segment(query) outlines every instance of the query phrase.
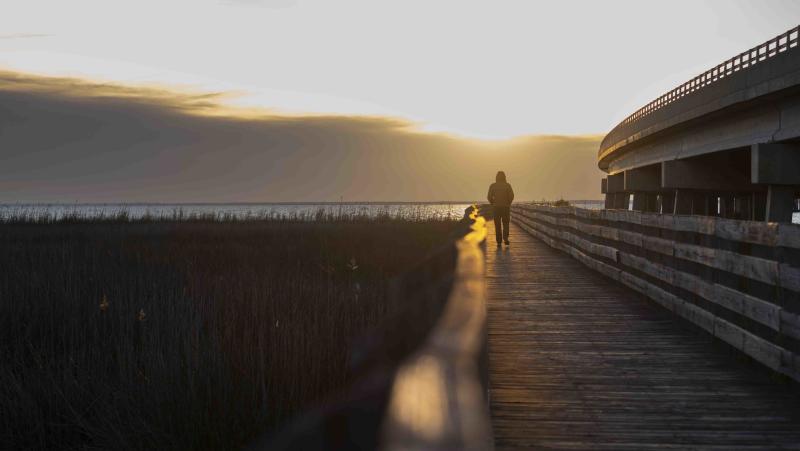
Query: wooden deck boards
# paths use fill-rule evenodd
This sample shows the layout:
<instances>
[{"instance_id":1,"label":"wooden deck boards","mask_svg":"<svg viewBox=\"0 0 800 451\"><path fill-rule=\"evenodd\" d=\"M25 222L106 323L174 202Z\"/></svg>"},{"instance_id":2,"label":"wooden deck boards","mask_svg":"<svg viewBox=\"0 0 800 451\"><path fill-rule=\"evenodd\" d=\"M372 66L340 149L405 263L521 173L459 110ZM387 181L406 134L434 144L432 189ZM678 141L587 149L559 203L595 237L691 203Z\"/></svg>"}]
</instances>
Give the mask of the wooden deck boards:
<instances>
[{"instance_id":1,"label":"wooden deck boards","mask_svg":"<svg viewBox=\"0 0 800 451\"><path fill-rule=\"evenodd\" d=\"M588 269L564 253L555 250L511 224L511 246L495 250L493 225L490 224L487 258L488 317L491 412L497 449L800 449L800 399L785 386L714 345L710 338L691 330L665 310L631 290Z\"/></svg>"}]
</instances>

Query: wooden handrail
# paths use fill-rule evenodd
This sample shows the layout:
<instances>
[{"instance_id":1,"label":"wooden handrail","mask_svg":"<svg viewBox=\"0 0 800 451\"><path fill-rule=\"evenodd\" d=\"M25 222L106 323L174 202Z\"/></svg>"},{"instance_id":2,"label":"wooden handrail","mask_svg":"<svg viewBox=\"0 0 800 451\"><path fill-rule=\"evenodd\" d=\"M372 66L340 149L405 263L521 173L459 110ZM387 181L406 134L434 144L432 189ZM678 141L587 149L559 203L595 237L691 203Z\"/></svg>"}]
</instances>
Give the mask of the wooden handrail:
<instances>
[{"instance_id":1,"label":"wooden handrail","mask_svg":"<svg viewBox=\"0 0 800 451\"><path fill-rule=\"evenodd\" d=\"M399 352L391 342L377 338L377 344L356 371L359 376L353 387L336 401L303 415L282 431L259 438L247 449L325 449L378 448L386 450L417 449L491 449L493 445L489 415L484 259L486 228L483 213L490 211L484 206L471 206L465 213L465 217L453 242L444 246L416 268L395 280L396 300L413 309L421 302L438 302L442 308L420 309L432 318L399 317L380 333L403 343ZM409 327L408 321L425 321L433 319L433 326L421 337L402 337L413 329L418 336L420 327ZM454 263L448 271L447 263L454 255ZM409 352L407 342L415 343ZM446 296L440 293L449 287Z\"/></svg>"},{"instance_id":2,"label":"wooden handrail","mask_svg":"<svg viewBox=\"0 0 800 451\"><path fill-rule=\"evenodd\" d=\"M457 255L453 285L442 315L423 346L400 366L395 378L382 432L383 449L390 450L423 449L467 449L484 450L493 447L485 387L481 381L480 356L486 349L486 303L483 247L486 235L485 220L475 207L470 214L471 223L469 232L455 243Z\"/></svg>"}]
</instances>

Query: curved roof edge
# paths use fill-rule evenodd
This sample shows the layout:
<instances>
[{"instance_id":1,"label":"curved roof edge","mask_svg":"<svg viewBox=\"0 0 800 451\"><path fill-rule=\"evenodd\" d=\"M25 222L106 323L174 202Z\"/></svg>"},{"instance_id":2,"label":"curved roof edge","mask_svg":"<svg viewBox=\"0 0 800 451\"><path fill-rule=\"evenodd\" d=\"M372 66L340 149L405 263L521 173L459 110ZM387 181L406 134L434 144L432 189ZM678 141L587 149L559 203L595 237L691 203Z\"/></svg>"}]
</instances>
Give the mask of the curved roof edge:
<instances>
[{"instance_id":1,"label":"curved roof edge","mask_svg":"<svg viewBox=\"0 0 800 451\"><path fill-rule=\"evenodd\" d=\"M630 145L640 140L675 126L736 104L746 102L788 88L800 85L800 49L799 45L800 26L793 28L714 67L659 97L630 115L611 130L602 141L598 153L598 166L605 171L615 156L625 152Z\"/></svg>"}]
</instances>

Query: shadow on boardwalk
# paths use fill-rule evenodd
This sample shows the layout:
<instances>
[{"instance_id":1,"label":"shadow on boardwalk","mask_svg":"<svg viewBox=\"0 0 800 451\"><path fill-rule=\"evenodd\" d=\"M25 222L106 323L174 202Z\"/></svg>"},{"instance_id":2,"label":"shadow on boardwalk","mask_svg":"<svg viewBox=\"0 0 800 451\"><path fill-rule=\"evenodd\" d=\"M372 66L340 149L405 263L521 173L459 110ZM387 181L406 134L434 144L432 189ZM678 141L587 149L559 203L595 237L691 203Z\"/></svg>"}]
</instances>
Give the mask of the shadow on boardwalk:
<instances>
[{"instance_id":1,"label":"shadow on boardwalk","mask_svg":"<svg viewBox=\"0 0 800 451\"><path fill-rule=\"evenodd\" d=\"M631 290L596 273L562 253L547 246L511 224L511 247L495 250L494 245L487 248L487 284L489 303L489 344L492 418L497 449L585 448L604 449L800 449L800 398L787 387L753 366L742 362L701 334L689 329L683 322Z\"/></svg>"}]
</instances>

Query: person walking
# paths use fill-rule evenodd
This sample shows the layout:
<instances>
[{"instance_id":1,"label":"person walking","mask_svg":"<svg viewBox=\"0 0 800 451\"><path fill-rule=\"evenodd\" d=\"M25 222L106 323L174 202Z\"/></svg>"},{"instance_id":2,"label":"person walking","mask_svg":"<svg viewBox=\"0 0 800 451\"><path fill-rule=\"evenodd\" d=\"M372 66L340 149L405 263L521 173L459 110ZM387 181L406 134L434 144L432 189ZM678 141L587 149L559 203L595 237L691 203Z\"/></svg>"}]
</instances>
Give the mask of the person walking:
<instances>
[{"instance_id":1,"label":"person walking","mask_svg":"<svg viewBox=\"0 0 800 451\"><path fill-rule=\"evenodd\" d=\"M514 197L513 189L506 179L506 174L502 171L498 171L496 175L496 182L490 185L487 197L489 202L493 207L493 211L497 246L501 246L501 239L506 245L510 245L509 238L510 207Z\"/></svg>"}]
</instances>

